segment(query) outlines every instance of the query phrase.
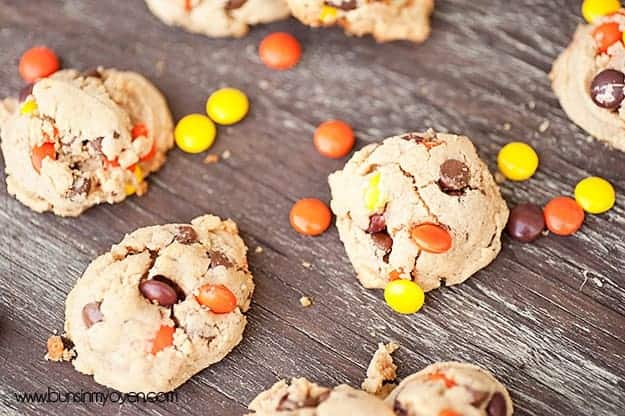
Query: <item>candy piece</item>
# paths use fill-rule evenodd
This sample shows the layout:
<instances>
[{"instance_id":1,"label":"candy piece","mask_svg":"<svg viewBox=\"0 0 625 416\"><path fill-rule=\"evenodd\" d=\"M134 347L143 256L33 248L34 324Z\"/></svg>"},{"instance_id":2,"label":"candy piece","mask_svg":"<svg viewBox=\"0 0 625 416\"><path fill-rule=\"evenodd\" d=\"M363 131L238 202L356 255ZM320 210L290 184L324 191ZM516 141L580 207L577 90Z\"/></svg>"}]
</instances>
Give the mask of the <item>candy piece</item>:
<instances>
[{"instance_id":1,"label":"candy piece","mask_svg":"<svg viewBox=\"0 0 625 416\"><path fill-rule=\"evenodd\" d=\"M390 282L386 285L384 292L384 297L387 304L395 311L402 314L410 314L415 313L420 310L424 303L425 295L421 287L412 281L404 279L398 279Z\"/></svg>"},{"instance_id":2,"label":"candy piece","mask_svg":"<svg viewBox=\"0 0 625 416\"><path fill-rule=\"evenodd\" d=\"M152 344L151 353L156 354L162 350L172 345L173 345L173 335L175 331L175 327L165 326L161 326L156 334Z\"/></svg>"},{"instance_id":3,"label":"candy piece","mask_svg":"<svg viewBox=\"0 0 625 416\"><path fill-rule=\"evenodd\" d=\"M47 142L42 144L43 145L32 147L31 160L34 169L38 172L39 174L42 166L42 161L47 157L53 160L57 159L56 158L56 152L54 143Z\"/></svg>"},{"instance_id":4,"label":"candy piece","mask_svg":"<svg viewBox=\"0 0 625 416\"><path fill-rule=\"evenodd\" d=\"M582 6L582 14L585 19L588 23L594 22L597 18L615 13L621 8L620 0L584 0Z\"/></svg>"},{"instance_id":5,"label":"candy piece","mask_svg":"<svg viewBox=\"0 0 625 416\"><path fill-rule=\"evenodd\" d=\"M259 47L259 55L264 64L269 68L277 70L286 70L295 66L299 61L302 53L300 43L295 37L288 33L282 32L277 32L269 35L263 39Z\"/></svg>"},{"instance_id":6,"label":"candy piece","mask_svg":"<svg viewBox=\"0 0 625 416\"><path fill-rule=\"evenodd\" d=\"M144 175L142 169L137 165L133 165L133 170L134 179L136 183L130 182L126 183L124 190L126 195L129 196L135 194L137 190L136 185L140 184L144 179Z\"/></svg>"},{"instance_id":7,"label":"candy piece","mask_svg":"<svg viewBox=\"0 0 625 416\"><path fill-rule=\"evenodd\" d=\"M375 214L371 216L369 220L370 220L369 225L366 231L368 233L375 233L380 232L386 230L386 222L385 218L383 214Z\"/></svg>"},{"instance_id":8,"label":"candy piece","mask_svg":"<svg viewBox=\"0 0 625 416\"><path fill-rule=\"evenodd\" d=\"M216 134L216 128L214 124L208 117L201 114L191 114L182 118L178 123L175 128L174 134L176 143L180 149L188 153L199 153L204 151L211 147L214 142Z\"/></svg>"},{"instance_id":9,"label":"candy piece","mask_svg":"<svg viewBox=\"0 0 625 416\"><path fill-rule=\"evenodd\" d=\"M464 162L453 159L448 159L440 167L439 180L438 182L439 186L443 192L453 195L462 193L469 184L470 178L470 169Z\"/></svg>"},{"instance_id":10,"label":"candy piece","mask_svg":"<svg viewBox=\"0 0 625 416\"><path fill-rule=\"evenodd\" d=\"M545 206L544 211L545 222L548 229L554 234L564 236L570 235L576 232L582 225L585 216L584 211L580 205L573 199L565 196L561 196L553 199Z\"/></svg>"},{"instance_id":11,"label":"candy piece","mask_svg":"<svg viewBox=\"0 0 625 416\"><path fill-rule=\"evenodd\" d=\"M337 20L338 12L336 8L331 6L325 5L324 4L320 12L319 19L322 23L326 24L330 24Z\"/></svg>"},{"instance_id":12,"label":"candy piece","mask_svg":"<svg viewBox=\"0 0 625 416\"><path fill-rule=\"evenodd\" d=\"M613 186L605 179L598 177L588 177L579 182L575 188L575 199L580 206L587 212L593 214L601 214L611 209L615 205L616 195Z\"/></svg>"},{"instance_id":13,"label":"candy piece","mask_svg":"<svg viewBox=\"0 0 625 416\"><path fill-rule=\"evenodd\" d=\"M82 310L82 315L83 321L86 327L89 328L96 323L102 321L104 317L100 309L100 302L92 302L85 305Z\"/></svg>"},{"instance_id":14,"label":"candy piece","mask_svg":"<svg viewBox=\"0 0 625 416\"><path fill-rule=\"evenodd\" d=\"M170 306L176 303L178 299L176 291L172 286L163 281L154 278L150 279L144 280L139 284L139 290L145 298L162 306Z\"/></svg>"},{"instance_id":15,"label":"candy piece","mask_svg":"<svg viewBox=\"0 0 625 416\"><path fill-rule=\"evenodd\" d=\"M453 379L448 377L443 373L439 371L427 375L427 379L430 381L441 381L445 384L446 388L451 388L457 385L457 384Z\"/></svg>"},{"instance_id":16,"label":"candy piece","mask_svg":"<svg viewBox=\"0 0 625 416\"><path fill-rule=\"evenodd\" d=\"M411 236L414 241L421 250L431 253L443 253L448 251L452 246L452 238L449 232L440 226L435 224L426 223L418 225L412 228L411 232Z\"/></svg>"},{"instance_id":17,"label":"candy piece","mask_svg":"<svg viewBox=\"0 0 625 416\"><path fill-rule=\"evenodd\" d=\"M507 233L514 239L523 242L531 242L540 236L545 227L544 217L542 209L538 205L528 203L518 205L511 210L507 226Z\"/></svg>"},{"instance_id":18,"label":"candy piece","mask_svg":"<svg viewBox=\"0 0 625 416\"><path fill-rule=\"evenodd\" d=\"M387 199L386 195L382 191L380 186L381 178L381 173L376 171L370 178L366 189L364 195L365 205L369 212L374 212L378 211L383 208L387 204Z\"/></svg>"},{"instance_id":19,"label":"candy piece","mask_svg":"<svg viewBox=\"0 0 625 416\"><path fill-rule=\"evenodd\" d=\"M617 70L611 69L606 69L595 76L591 84L590 91L592 100L600 107L613 110L617 109L621 104L625 96L624 90L625 84L625 74Z\"/></svg>"},{"instance_id":20,"label":"candy piece","mask_svg":"<svg viewBox=\"0 0 625 416\"><path fill-rule=\"evenodd\" d=\"M538 156L532 147L527 144L520 142L512 142L505 145L500 151L498 155L498 167L502 174L508 179L515 181L521 181L526 180L533 176L537 169L539 164L539 160Z\"/></svg>"},{"instance_id":21,"label":"candy piece","mask_svg":"<svg viewBox=\"0 0 625 416\"><path fill-rule=\"evenodd\" d=\"M20 108L20 112L22 115L26 115L34 113L38 108L36 101L31 99L32 100L28 100L22 104Z\"/></svg>"},{"instance_id":22,"label":"candy piece","mask_svg":"<svg viewBox=\"0 0 625 416\"><path fill-rule=\"evenodd\" d=\"M196 298L201 305L205 306L211 310L211 312L218 314L230 313L236 308L237 300L235 296L226 286L219 284L205 284L199 288Z\"/></svg>"},{"instance_id":23,"label":"candy piece","mask_svg":"<svg viewBox=\"0 0 625 416\"><path fill-rule=\"evenodd\" d=\"M461 416L460 414L455 411L451 409L445 409L441 411L438 416Z\"/></svg>"},{"instance_id":24,"label":"candy piece","mask_svg":"<svg viewBox=\"0 0 625 416\"><path fill-rule=\"evenodd\" d=\"M614 44L622 40L624 34L620 31L618 22L607 22L600 25L594 30L592 34L597 46L598 53L603 53L607 52L608 48Z\"/></svg>"},{"instance_id":25,"label":"candy piece","mask_svg":"<svg viewBox=\"0 0 625 416\"><path fill-rule=\"evenodd\" d=\"M135 139L142 136L147 137L148 135L148 130L144 123L137 123L132 127L131 134L132 138Z\"/></svg>"},{"instance_id":26,"label":"candy piece","mask_svg":"<svg viewBox=\"0 0 625 416\"><path fill-rule=\"evenodd\" d=\"M504 397L500 392L496 392L491 399L487 406L487 414L490 416L503 416L507 415L507 406L506 401Z\"/></svg>"},{"instance_id":27,"label":"candy piece","mask_svg":"<svg viewBox=\"0 0 625 416\"><path fill-rule=\"evenodd\" d=\"M60 66L59 60L55 53L49 48L42 46L38 46L27 50L22 56L19 63L19 73L23 80L30 83L47 76L50 75L58 70Z\"/></svg>"},{"instance_id":28,"label":"candy piece","mask_svg":"<svg viewBox=\"0 0 625 416\"><path fill-rule=\"evenodd\" d=\"M331 213L327 205L318 199L310 198L306 198L296 202L291 209L289 217L291 226L298 232L305 235L314 236L319 235L326 231L330 225L331 221Z\"/></svg>"},{"instance_id":29,"label":"candy piece","mask_svg":"<svg viewBox=\"0 0 625 416\"><path fill-rule=\"evenodd\" d=\"M337 159L346 156L353 148L355 141L354 133L350 125L340 120L331 120L323 123L316 128L314 135L314 144L319 153L327 157Z\"/></svg>"},{"instance_id":30,"label":"candy piece","mask_svg":"<svg viewBox=\"0 0 625 416\"><path fill-rule=\"evenodd\" d=\"M240 90L233 88L222 88L211 94L206 103L206 111L209 117L218 124L225 125L230 125L238 122L244 118L249 109L249 102L247 96Z\"/></svg>"}]
</instances>

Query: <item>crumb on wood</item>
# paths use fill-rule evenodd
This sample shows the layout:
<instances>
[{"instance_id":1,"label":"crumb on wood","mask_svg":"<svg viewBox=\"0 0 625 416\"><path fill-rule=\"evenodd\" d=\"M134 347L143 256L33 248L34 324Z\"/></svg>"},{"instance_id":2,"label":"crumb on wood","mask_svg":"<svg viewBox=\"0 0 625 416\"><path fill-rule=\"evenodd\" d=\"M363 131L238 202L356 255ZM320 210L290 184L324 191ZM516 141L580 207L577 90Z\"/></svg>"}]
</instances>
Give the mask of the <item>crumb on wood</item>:
<instances>
[{"instance_id":1,"label":"crumb on wood","mask_svg":"<svg viewBox=\"0 0 625 416\"><path fill-rule=\"evenodd\" d=\"M136 195L138 196L142 196L147 192L148 188L148 183L144 180L136 186Z\"/></svg>"},{"instance_id":2,"label":"crumb on wood","mask_svg":"<svg viewBox=\"0 0 625 416\"><path fill-rule=\"evenodd\" d=\"M385 398L395 386L393 382L397 376L396 372L397 368L393 361L392 353L398 349L399 345L393 342L386 344L380 343L370 362L366 372L366 377L361 386L362 390L380 397Z\"/></svg>"},{"instance_id":3,"label":"crumb on wood","mask_svg":"<svg viewBox=\"0 0 625 416\"><path fill-rule=\"evenodd\" d=\"M528 108L531 110L534 110L536 106L536 103L534 101L530 101L528 104Z\"/></svg>"},{"instance_id":4,"label":"crumb on wood","mask_svg":"<svg viewBox=\"0 0 625 416\"><path fill-rule=\"evenodd\" d=\"M501 184L505 182L506 180L505 176L500 172L498 171L496 171L494 175L495 182L498 184Z\"/></svg>"},{"instance_id":5,"label":"crumb on wood","mask_svg":"<svg viewBox=\"0 0 625 416\"><path fill-rule=\"evenodd\" d=\"M512 127L511 124L512 123L507 122L503 124L503 130L506 131L510 131Z\"/></svg>"},{"instance_id":6,"label":"crumb on wood","mask_svg":"<svg viewBox=\"0 0 625 416\"><path fill-rule=\"evenodd\" d=\"M262 246L257 246L254 251L254 252L258 254L263 253L264 250Z\"/></svg>"},{"instance_id":7,"label":"crumb on wood","mask_svg":"<svg viewBox=\"0 0 625 416\"><path fill-rule=\"evenodd\" d=\"M157 75L160 76L164 73L165 65L165 61L161 59L156 62L155 67Z\"/></svg>"},{"instance_id":8,"label":"crumb on wood","mask_svg":"<svg viewBox=\"0 0 625 416\"><path fill-rule=\"evenodd\" d=\"M203 163L206 164L213 164L218 163L220 158L219 155L215 154L209 154L204 158Z\"/></svg>"},{"instance_id":9,"label":"crumb on wood","mask_svg":"<svg viewBox=\"0 0 625 416\"><path fill-rule=\"evenodd\" d=\"M231 157L231 153L230 150L224 150L221 155L221 158L225 160L229 159Z\"/></svg>"},{"instance_id":10,"label":"crumb on wood","mask_svg":"<svg viewBox=\"0 0 625 416\"><path fill-rule=\"evenodd\" d=\"M546 132L550 126L550 122L547 120L545 120L539 125L538 130L541 134L542 133Z\"/></svg>"},{"instance_id":11,"label":"crumb on wood","mask_svg":"<svg viewBox=\"0 0 625 416\"><path fill-rule=\"evenodd\" d=\"M68 348L65 342L61 336L57 335L53 335L48 338L47 343L47 352L44 357L46 360L51 361L57 362L64 361L69 361L74 358L75 352L73 348Z\"/></svg>"},{"instance_id":12,"label":"crumb on wood","mask_svg":"<svg viewBox=\"0 0 625 416\"><path fill-rule=\"evenodd\" d=\"M302 264L302 266L308 269L311 269L312 268L312 264L310 262L304 261L300 264Z\"/></svg>"},{"instance_id":13,"label":"crumb on wood","mask_svg":"<svg viewBox=\"0 0 625 416\"><path fill-rule=\"evenodd\" d=\"M310 297L306 296L301 296L303 297L300 297L299 301L302 307L308 307L312 305L312 300Z\"/></svg>"}]
</instances>

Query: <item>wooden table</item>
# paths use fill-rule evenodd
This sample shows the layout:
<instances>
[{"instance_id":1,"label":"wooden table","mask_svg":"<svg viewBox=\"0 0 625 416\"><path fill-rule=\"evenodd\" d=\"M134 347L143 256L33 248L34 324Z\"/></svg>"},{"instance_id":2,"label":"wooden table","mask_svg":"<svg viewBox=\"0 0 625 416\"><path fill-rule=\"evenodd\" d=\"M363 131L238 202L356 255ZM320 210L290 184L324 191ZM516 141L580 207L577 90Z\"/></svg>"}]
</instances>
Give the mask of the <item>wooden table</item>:
<instances>
[{"instance_id":1,"label":"wooden table","mask_svg":"<svg viewBox=\"0 0 625 416\"><path fill-rule=\"evenodd\" d=\"M305 376L324 384L359 384L378 341L396 340L402 347L395 355L403 377L436 360L467 360L489 368L511 391L518 415L625 415L625 155L591 140L565 116L551 90L547 74L554 58L563 49L580 20L579 1L439 0L434 16L432 38L420 46L401 42L379 45L369 38L347 38L338 29L311 30L291 20L256 28L246 39L213 40L165 26L149 13L142 1L86 0L0 0L0 96L15 95L22 85L17 73L17 58L28 47L43 43L57 50L65 67L88 68L99 65L137 70L152 79L166 94L175 118L203 110L207 94L221 85L238 86L250 95L253 109L243 123L221 129L212 152L231 151L231 157L211 166L201 163L204 156L172 151L164 168L149 178L150 192L117 205L95 207L75 220L34 213L7 194L4 180L0 186L0 413L12 415L74 414L242 415L249 400L281 377ZM322 158L310 142L315 125L329 118L343 118L355 126L359 147L397 133L432 128L469 135L493 171L498 148L512 140L530 141L542 158L539 172L528 182L502 184L503 193L510 206L525 200L543 204L558 194L570 194L578 179L595 174L611 180L620 196L615 208L605 215L588 217L582 231L569 238L547 236L532 244L519 244L505 237L503 250L494 263L464 284L431 292L421 313L402 317L386 308L380 291L368 291L359 286L334 228L317 239L297 235L288 224L288 211L296 199L309 196L330 199L326 176L345 162ZM45 362L45 339L63 326L65 296L90 261L135 228L159 223L184 222L207 211L236 220L250 249L249 258L257 286L244 341L224 360L197 375L179 389L177 404L18 404L14 392L77 391L110 391L75 371L71 365ZM293 32L306 50L296 70L275 73L260 65L255 48L266 33L279 30ZM314 306L303 309L298 302L302 294L314 298Z\"/></svg>"}]
</instances>

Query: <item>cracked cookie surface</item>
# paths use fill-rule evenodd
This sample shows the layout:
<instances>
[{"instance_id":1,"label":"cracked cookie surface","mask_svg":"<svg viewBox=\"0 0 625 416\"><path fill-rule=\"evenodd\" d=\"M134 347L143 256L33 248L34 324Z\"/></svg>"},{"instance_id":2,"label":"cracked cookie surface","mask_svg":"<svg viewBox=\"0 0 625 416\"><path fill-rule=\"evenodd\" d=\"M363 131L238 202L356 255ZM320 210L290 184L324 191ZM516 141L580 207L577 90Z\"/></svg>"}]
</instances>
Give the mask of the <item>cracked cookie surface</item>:
<instances>
[{"instance_id":1,"label":"cracked cookie surface","mask_svg":"<svg viewBox=\"0 0 625 416\"><path fill-rule=\"evenodd\" d=\"M89 207L103 202L116 203L135 193L142 194L147 188L144 177L159 168L165 162L165 154L173 144L173 124L167 104L161 93L146 79L137 73L101 68L81 74L74 70L64 70L38 81L17 100L4 99L0 116L2 140L1 146L6 165L7 190L21 202L37 212L51 211L60 216L77 216Z\"/></svg>"},{"instance_id":2,"label":"cracked cookie surface","mask_svg":"<svg viewBox=\"0 0 625 416\"><path fill-rule=\"evenodd\" d=\"M625 46L622 41L622 34L625 30L625 9L612 15L599 18L591 24L579 25L571 42L555 61L550 75L553 89L565 111L571 120L593 136L620 150L625 152L625 106L621 105L624 97L625 79ZM601 79L600 74L606 70L613 71L610 77ZM606 28L619 36L611 40L607 35ZM594 81L598 79L601 81L598 86Z\"/></svg>"},{"instance_id":3,"label":"cracked cookie surface","mask_svg":"<svg viewBox=\"0 0 625 416\"><path fill-rule=\"evenodd\" d=\"M338 25L344 28L346 33L357 36L372 34L377 41L407 40L415 42L422 42L430 35L430 16L434 7L434 0L395 0L391 1L379 0L288 0L289 6L293 15L305 24L313 27Z\"/></svg>"},{"instance_id":4,"label":"cracked cookie surface","mask_svg":"<svg viewBox=\"0 0 625 416\"><path fill-rule=\"evenodd\" d=\"M72 365L79 371L94 376L95 381L123 392L163 392L173 390L196 373L225 357L241 341L246 322L244 314L249 308L254 285L246 260L246 246L239 236L236 224L230 220L223 221L214 216L206 215L195 219L189 224L173 224L141 228L128 235L108 252L93 261L67 297L65 329L68 337L74 344L77 356Z\"/></svg>"},{"instance_id":5,"label":"cracked cookie surface","mask_svg":"<svg viewBox=\"0 0 625 416\"><path fill-rule=\"evenodd\" d=\"M340 385L332 389L320 386L303 378L295 378L288 382L283 380L276 383L268 390L258 395L249 405L249 409L255 412L249 415L262 416L330 416L347 415L370 416L395 416L389 407L381 400L375 396L345 385Z\"/></svg>"},{"instance_id":6,"label":"cracked cookie surface","mask_svg":"<svg viewBox=\"0 0 625 416\"><path fill-rule=\"evenodd\" d=\"M508 216L508 209L492 176L467 137L429 131L425 133L410 133L386 139L382 143L369 145L354 154L343 169L330 175L329 180L332 196L331 207L336 216L336 223L341 240L363 286L370 288L384 288L389 281L399 278L414 280L426 292L443 284L450 285L461 283L493 260L501 249L500 237Z\"/></svg>"},{"instance_id":7,"label":"cracked cookie surface","mask_svg":"<svg viewBox=\"0 0 625 416\"><path fill-rule=\"evenodd\" d=\"M229 36L238 37L244 36L249 31L249 26L263 23L267 23L288 17L290 13L285 0L145 0L151 12L168 25L180 26L191 32L200 33L212 37L225 37Z\"/></svg>"},{"instance_id":8,"label":"cracked cookie surface","mask_svg":"<svg viewBox=\"0 0 625 416\"><path fill-rule=\"evenodd\" d=\"M393 409L398 416L437 416L450 414L468 416L511 416L513 412L513 404L507 389L488 372L473 364L454 362L443 362L433 364L418 372L406 378L391 392L386 401Z\"/></svg>"}]
</instances>

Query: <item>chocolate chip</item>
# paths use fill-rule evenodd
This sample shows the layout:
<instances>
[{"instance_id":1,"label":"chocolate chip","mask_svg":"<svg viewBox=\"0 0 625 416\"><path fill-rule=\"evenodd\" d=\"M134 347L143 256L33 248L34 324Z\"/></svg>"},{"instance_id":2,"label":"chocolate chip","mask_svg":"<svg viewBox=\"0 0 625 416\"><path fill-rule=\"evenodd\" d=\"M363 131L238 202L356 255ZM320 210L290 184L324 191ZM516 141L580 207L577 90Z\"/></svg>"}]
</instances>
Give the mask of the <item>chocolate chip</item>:
<instances>
[{"instance_id":1,"label":"chocolate chip","mask_svg":"<svg viewBox=\"0 0 625 416\"><path fill-rule=\"evenodd\" d=\"M326 4L333 7L343 10L347 11L355 9L358 5L356 0L326 0Z\"/></svg>"},{"instance_id":2,"label":"chocolate chip","mask_svg":"<svg viewBox=\"0 0 625 416\"><path fill-rule=\"evenodd\" d=\"M474 406L476 407L480 407L485 400L487 399L489 394L487 392L481 391L476 390L469 387L466 387L467 391L470 393L472 398L470 403Z\"/></svg>"},{"instance_id":3,"label":"chocolate chip","mask_svg":"<svg viewBox=\"0 0 625 416\"><path fill-rule=\"evenodd\" d=\"M243 6L247 1L248 0L228 0L225 5L225 10L234 10L239 8Z\"/></svg>"},{"instance_id":4,"label":"chocolate chip","mask_svg":"<svg viewBox=\"0 0 625 416\"><path fill-rule=\"evenodd\" d=\"M396 400L394 403L393 408L394 413L395 411L396 416L409 416L409 414L407 410L403 408L403 407L400 402Z\"/></svg>"},{"instance_id":5,"label":"chocolate chip","mask_svg":"<svg viewBox=\"0 0 625 416\"><path fill-rule=\"evenodd\" d=\"M84 194L88 194L90 190L91 186L91 181L89 178L83 177L75 177L72 185L71 192L72 194L77 195Z\"/></svg>"},{"instance_id":6,"label":"chocolate chip","mask_svg":"<svg viewBox=\"0 0 625 416\"><path fill-rule=\"evenodd\" d=\"M182 244L190 244L195 243L198 239L197 233L192 226L184 226L180 226L174 240Z\"/></svg>"},{"instance_id":7,"label":"chocolate chip","mask_svg":"<svg viewBox=\"0 0 625 416\"><path fill-rule=\"evenodd\" d=\"M446 193L457 192L461 192L468 186L470 179L470 169L464 162L454 159L448 159L440 167L440 174L438 184L442 191Z\"/></svg>"},{"instance_id":8,"label":"chocolate chip","mask_svg":"<svg viewBox=\"0 0 625 416\"><path fill-rule=\"evenodd\" d=\"M375 233L371 234L371 237L378 248L382 249L386 253L390 252L392 248L393 241L389 234L385 231Z\"/></svg>"},{"instance_id":9,"label":"chocolate chip","mask_svg":"<svg viewBox=\"0 0 625 416\"><path fill-rule=\"evenodd\" d=\"M83 321L86 327L89 328L94 324L103 320L104 317L100 309L100 302L93 302L85 305L82 310L82 315Z\"/></svg>"},{"instance_id":10,"label":"chocolate chip","mask_svg":"<svg viewBox=\"0 0 625 416\"><path fill-rule=\"evenodd\" d=\"M98 68L91 68L91 69L84 71L82 74L83 77L89 77L98 78L98 79L102 78L102 74L99 72Z\"/></svg>"},{"instance_id":11,"label":"chocolate chip","mask_svg":"<svg viewBox=\"0 0 625 416\"><path fill-rule=\"evenodd\" d=\"M19 93L19 100L20 102L24 102L32 93L34 85L34 83L30 83L22 88Z\"/></svg>"},{"instance_id":12,"label":"chocolate chip","mask_svg":"<svg viewBox=\"0 0 625 416\"><path fill-rule=\"evenodd\" d=\"M594 102L600 107L613 110L619 107L625 97L624 86L625 88L625 74L619 71L611 69L606 69L595 76L591 84L591 96Z\"/></svg>"},{"instance_id":13,"label":"chocolate chip","mask_svg":"<svg viewBox=\"0 0 625 416\"><path fill-rule=\"evenodd\" d=\"M208 253L209 256L211 261L211 267L223 266L227 268L232 267L233 265L232 261L222 252L217 250L213 250Z\"/></svg>"},{"instance_id":14,"label":"chocolate chip","mask_svg":"<svg viewBox=\"0 0 625 416\"><path fill-rule=\"evenodd\" d=\"M401 136L401 139L408 141L413 141L417 143L420 143L426 140L425 138L415 133L408 133Z\"/></svg>"},{"instance_id":15,"label":"chocolate chip","mask_svg":"<svg viewBox=\"0 0 625 416\"><path fill-rule=\"evenodd\" d=\"M526 203L515 206L510 212L510 215L506 229L509 235L514 239L523 242L531 242L540 236L545 227L544 216L542 209L534 204Z\"/></svg>"},{"instance_id":16,"label":"chocolate chip","mask_svg":"<svg viewBox=\"0 0 625 416\"><path fill-rule=\"evenodd\" d=\"M91 147L97 155L103 155L102 149L102 145L103 137L99 137L89 141L89 143Z\"/></svg>"},{"instance_id":17,"label":"chocolate chip","mask_svg":"<svg viewBox=\"0 0 625 416\"><path fill-rule=\"evenodd\" d=\"M380 232L386 229L386 225L385 218L383 214L375 214L371 216L369 221L369 225L366 231L368 233L375 233Z\"/></svg>"},{"instance_id":18,"label":"chocolate chip","mask_svg":"<svg viewBox=\"0 0 625 416\"><path fill-rule=\"evenodd\" d=\"M487 412L488 416L506 416L507 412L507 407L506 402L503 396L500 392L496 392L491 399L487 407Z\"/></svg>"},{"instance_id":19,"label":"chocolate chip","mask_svg":"<svg viewBox=\"0 0 625 416\"><path fill-rule=\"evenodd\" d=\"M162 281L153 278L153 279L144 280L139 285L139 289L143 296L152 302L156 301L160 306L170 306L176 303L178 299L178 295L173 287Z\"/></svg>"}]
</instances>

